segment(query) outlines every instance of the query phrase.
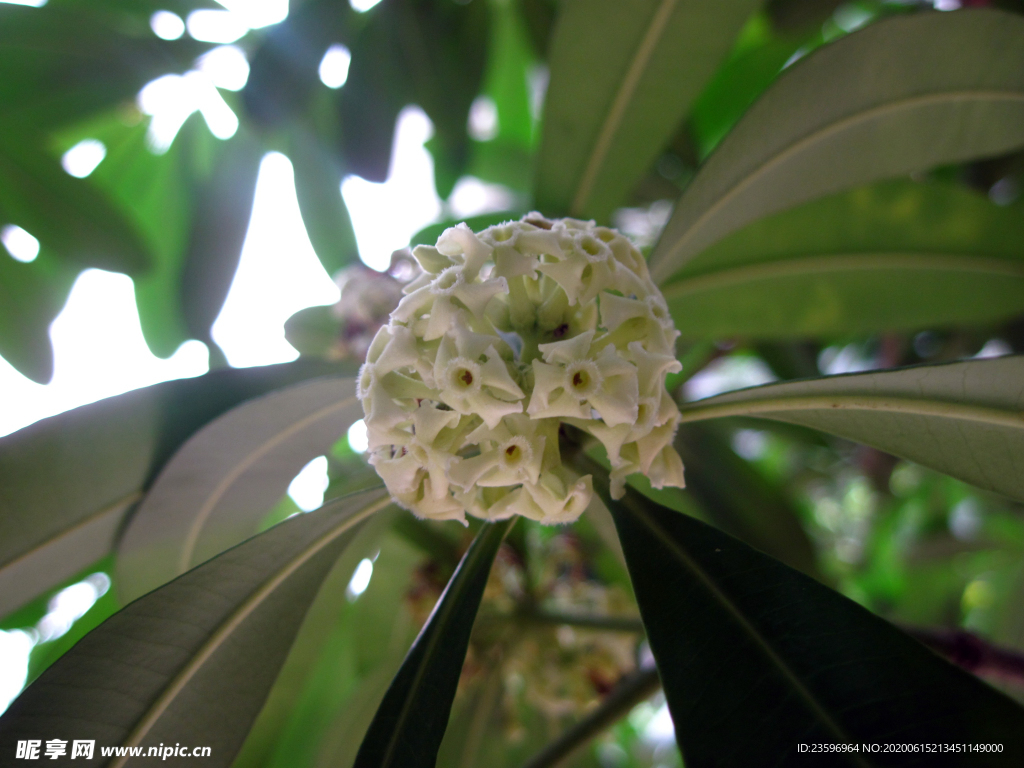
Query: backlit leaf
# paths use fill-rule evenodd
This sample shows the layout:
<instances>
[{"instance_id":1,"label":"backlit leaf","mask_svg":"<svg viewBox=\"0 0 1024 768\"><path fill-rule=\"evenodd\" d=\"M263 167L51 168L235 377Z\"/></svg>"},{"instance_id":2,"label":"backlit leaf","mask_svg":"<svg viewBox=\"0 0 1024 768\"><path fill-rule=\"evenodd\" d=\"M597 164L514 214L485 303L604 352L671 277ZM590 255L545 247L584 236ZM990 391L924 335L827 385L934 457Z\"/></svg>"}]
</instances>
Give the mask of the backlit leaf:
<instances>
[{"instance_id":1,"label":"backlit leaf","mask_svg":"<svg viewBox=\"0 0 1024 768\"><path fill-rule=\"evenodd\" d=\"M752 221L814 198L879 179L889 178L941 164L994 155L1024 144L1024 19L1017 15L989 10L971 10L956 14L916 14L880 21L818 50L793 65L764 94L721 143L683 195L650 260L655 281L664 281L709 245Z\"/></svg>"},{"instance_id":2,"label":"backlit leaf","mask_svg":"<svg viewBox=\"0 0 1024 768\"><path fill-rule=\"evenodd\" d=\"M17 741L46 731L68 739L91 739L102 745L153 746L183 743L211 747L208 765L229 766L264 702L306 612L331 567L367 517L390 502L373 491L279 525L126 607L84 638L25 691L0 720L0 748L12 755ZM130 760L122 757L108 762L108 766L122 766Z\"/></svg>"},{"instance_id":3,"label":"backlit leaf","mask_svg":"<svg viewBox=\"0 0 1024 768\"><path fill-rule=\"evenodd\" d=\"M815 428L878 448L1020 501L1024 499L1024 355L937 365L925 365L895 370L843 375L765 385L724 394L683 406L683 422L738 415L768 418Z\"/></svg>"},{"instance_id":4,"label":"backlit leaf","mask_svg":"<svg viewBox=\"0 0 1024 768\"><path fill-rule=\"evenodd\" d=\"M698 0L644 0L625 4L616 0L575 0L561 4L549 56L551 79L547 93L536 186L537 207L550 216L563 214L605 220L645 173L681 123L689 107L732 46L737 33L758 4L755 0L731 0L707 4Z\"/></svg>"},{"instance_id":5,"label":"backlit leaf","mask_svg":"<svg viewBox=\"0 0 1024 768\"><path fill-rule=\"evenodd\" d=\"M515 519L484 524L464 557L394 679L370 726L356 757L354 768L398 767L407 768L432 768L435 764L462 669L471 631L494 558L505 536Z\"/></svg>"},{"instance_id":6,"label":"backlit leaf","mask_svg":"<svg viewBox=\"0 0 1024 768\"><path fill-rule=\"evenodd\" d=\"M215 419L192 436L167 463L133 515L118 545L117 583L123 600L130 600L166 582L255 533L262 519L285 493L291 481L307 462L327 452L363 414L353 377L327 377L287 387L242 404Z\"/></svg>"},{"instance_id":7,"label":"backlit leaf","mask_svg":"<svg viewBox=\"0 0 1024 768\"><path fill-rule=\"evenodd\" d=\"M90 404L38 422L0 440L0 614L4 614L110 553L125 513L137 503L165 462L200 427L239 403L291 383L338 371L338 367L313 360L288 364L238 370L221 370L201 377L162 383Z\"/></svg>"},{"instance_id":8,"label":"backlit leaf","mask_svg":"<svg viewBox=\"0 0 1024 768\"><path fill-rule=\"evenodd\" d=\"M993 322L1024 311L1024 209L1018 204L1000 207L976 193L954 185L893 180L827 197L755 222L701 252L662 286L679 330L688 338L757 337L762 338L861 333Z\"/></svg>"}]
</instances>

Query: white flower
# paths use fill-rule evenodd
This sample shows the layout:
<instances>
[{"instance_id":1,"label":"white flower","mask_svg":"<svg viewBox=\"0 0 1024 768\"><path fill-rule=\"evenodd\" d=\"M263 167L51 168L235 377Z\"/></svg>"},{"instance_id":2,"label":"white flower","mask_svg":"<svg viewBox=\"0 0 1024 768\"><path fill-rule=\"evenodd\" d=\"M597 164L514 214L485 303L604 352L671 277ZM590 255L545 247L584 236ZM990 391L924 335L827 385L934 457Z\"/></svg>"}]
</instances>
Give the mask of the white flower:
<instances>
[{"instance_id":1,"label":"white flower","mask_svg":"<svg viewBox=\"0 0 1024 768\"><path fill-rule=\"evenodd\" d=\"M438 399L462 414L480 416L488 427L494 428L504 415L521 412L524 393L510 376L506 362L496 351L495 343L502 343L500 339L473 333L463 328L457 328L442 339L434 366L433 377L439 392Z\"/></svg>"},{"instance_id":2,"label":"white flower","mask_svg":"<svg viewBox=\"0 0 1024 768\"><path fill-rule=\"evenodd\" d=\"M504 277L477 283L467 282L461 267L451 266L443 270L429 283L418 288L403 298L392 314L392 319L402 323L412 323L427 314L427 320L416 324L416 328L421 331L423 340L431 340L439 338L456 325L459 312L468 310L475 319L482 319L485 308L493 297L509 289Z\"/></svg>"},{"instance_id":3,"label":"white flower","mask_svg":"<svg viewBox=\"0 0 1024 768\"><path fill-rule=\"evenodd\" d=\"M593 343L595 331L587 331L571 339L539 345L544 362L536 359L532 362L535 381L533 393L527 411L534 418L564 417L589 418L591 409L596 410L605 424L612 426L636 422L639 395L636 366L620 356L615 348L609 345L595 351Z\"/></svg>"},{"instance_id":4,"label":"white flower","mask_svg":"<svg viewBox=\"0 0 1024 768\"><path fill-rule=\"evenodd\" d=\"M558 439L563 421L584 430L602 443L612 464L612 496L621 497L628 474L643 471L656 487L683 485L682 464L672 445L680 412L664 388L665 375L681 369L673 354L677 334L663 299L651 281L642 255L616 231L573 219L549 220L532 213L520 221L504 223L474 235L464 224L445 231L435 247L419 246L412 253L424 271L404 289L406 295L372 342L357 388L366 413L371 461L396 500L423 518L464 520L466 514L493 521L518 514L551 525L574 521L592 500L592 482L562 465Z\"/></svg>"}]
</instances>

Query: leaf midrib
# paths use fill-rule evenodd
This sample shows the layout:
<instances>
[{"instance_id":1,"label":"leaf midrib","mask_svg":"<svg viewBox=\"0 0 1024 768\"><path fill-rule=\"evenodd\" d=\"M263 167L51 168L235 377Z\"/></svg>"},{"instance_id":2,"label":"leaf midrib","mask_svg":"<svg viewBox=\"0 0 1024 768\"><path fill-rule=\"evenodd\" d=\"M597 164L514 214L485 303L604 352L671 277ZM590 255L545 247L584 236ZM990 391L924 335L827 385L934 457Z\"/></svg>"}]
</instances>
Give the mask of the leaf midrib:
<instances>
[{"instance_id":1,"label":"leaf midrib","mask_svg":"<svg viewBox=\"0 0 1024 768\"><path fill-rule=\"evenodd\" d=\"M120 510L125 510L142 499L143 495L142 491L134 491L124 495L94 512L55 533L9 560L0 564L0 572L20 565L30 560L55 542L63 538L71 536L106 516Z\"/></svg>"},{"instance_id":2,"label":"leaf midrib","mask_svg":"<svg viewBox=\"0 0 1024 768\"><path fill-rule=\"evenodd\" d=\"M427 659L431 658L442 637L441 627L446 625L452 612L470 583L470 579L458 580L459 573L465 568L465 572L474 572L480 559L486 556L489 547L480 546L465 563L461 564L451 578L452 599L446 603L447 587L438 599L437 607L439 620L424 650L422 660L414 676L392 731L381 763L381 767L389 766L405 723L411 713L411 709L428 667ZM424 626L425 629L431 627L433 615L431 615ZM490 535L497 535L493 527L485 532Z\"/></svg>"},{"instance_id":3,"label":"leaf midrib","mask_svg":"<svg viewBox=\"0 0 1024 768\"><path fill-rule=\"evenodd\" d=\"M768 263L746 264L728 267L690 277L684 277L668 284L662 291L665 298L669 299L704 291L724 288L760 280L835 272L898 270L956 272L1024 278L1024 263L1006 259L942 253L872 252L868 253L838 253L829 255L784 258Z\"/></svg>"},{"instance_id":4,"label":"leaf midrib","mask_svg":"<svg viewBox=\"0 0 1024 768\"><path fill-rule=\"evenodd\" d=\"M308 545L266 581L227 617L167 686L164 691L143 715L124 743L125 747L139 746L147 734L205 663L224 643L241 624L286 580L308 561L325 547L368 517L391 503L391 497L387 495L352 513ZM124 756L115 759L107 768L122 768L130 757Z\"/></svg>"},{"instance_id":5,"label":"leaf midrib","mask_svg":"<svg viewBox=\"0 0 1024 768\"><path fill-rule=\"evenodd\" d=\"M836 739L837 743L854 743L854 738L845 732L830 716L811 691L806 688L797 675L775 651L726 594L722 591L709 574L681 548L675 542L672 537L636 504L626 504L625 508L660 541L666 550L700 581L718 604L722 607L779 671L813 713ZM867 768L871 764L851 753L847 753L854 764Z\"/></svg>"},{"instance_id":6,"label":"leaf midrib","mask_svg":"<svg viewBox=\"0 0 1024 768\"><path fill-rule=\"evenodd\" d=\"M181 550L178 563L178 573L183 573L191 567L191 560L201 532L220 499L226 494L239 478L256 462L287 439L302 431L312 424L328 416L335 411L344 409L359 401L354 395L318 410L275 434L254 450L247 454L226 474L209 495L193 518Z\"/></svg>"},{"instance_id":7,"label":"leaf midrib","mask_svg":"<svg viewBox=\"0 0 1024 768\"><path fill-rule=\"evenodd\" d=\"M602 165L625 115L628 106L634 95L652 54L660 40L677 0L661 0L631 61L625 77L621 83L596 139L570 206L570 212L575 215L581 213L589 197Z\"/></svg>"},{"instance_id":8,"label":"leaf midrib","mask_svg":"<svg viewBox=\"0 0 1024 768\"><path fill-rule=\"evenodd\" d=\"M907 97L891 101L845 116L818 129L788 145L768 158L728 189L690 225L652 269L658 273L665 271L661 267L677 255L704 223L734 198L775 167L815 143L862 122L866 122L889 113L946 102L977 100L1004 101L1024 101L1024 94L1016 91L990 90L968 91L958 90ZM665 275L659 275L658 280L663 279Z\"/></svg>"},{"instance_id":9,"label":"leaf midrib","mask_svg":"<svg viewBox=\"0 0 1024 768\"><path fill-rule=\"evenodd\" d=\"M702 405L699 401L681 409L681 422L691 422L731 416L759 416L771 418L768 414L795 411L832 411L847 410L876 411L953 419L1024 430L1024 413L1006 408L968 404L939 397L916 397L904 395L835 394L786 395L728 402L709 402Z\"/></svg>"}]
</instances>

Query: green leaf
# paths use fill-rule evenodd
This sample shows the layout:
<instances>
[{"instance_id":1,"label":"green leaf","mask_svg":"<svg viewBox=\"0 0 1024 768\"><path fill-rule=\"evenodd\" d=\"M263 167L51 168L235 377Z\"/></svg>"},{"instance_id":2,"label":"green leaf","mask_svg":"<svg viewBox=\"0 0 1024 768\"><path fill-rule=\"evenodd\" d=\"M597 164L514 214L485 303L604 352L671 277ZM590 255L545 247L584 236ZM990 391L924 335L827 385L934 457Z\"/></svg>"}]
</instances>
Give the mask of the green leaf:
<instances>
[{"instance_id":1,"label":"green leaf","mask_svg":"<svg viewBox=\"0 0 1024 768\"><path fill-rule=\"evenodd\" d=\"M337 108L341 126L340 146L347 170L369 181L384 182L387 178L397 115L404 106L412 101L402 62L403 53L387 16L388 5L379 5L367 12L366 26L350 44L352 58L347 81L338 93Z\"/></svg>"},{"instance_id":2,"label":"green leaf","mask_svg":"<svg viewBox=\"0 0 1024 768\"><path fill-rule=\"evenodd\" d=\"M45 384L52 378L54 364L49 325L62 309L77 272L60 265L50 252L42 251L32 263L20 263L9 257L4 251L0 251L0 355L21 373L36 382Z\"/></svg>"},{"instance_id":3,"label":"green leaf","mask_svg":"<svg viewBox=\"0 0 1024 768\"><path fill-rule=\"evenodd\" d=\"M703 424L689 424L682 427L675 443L686 469L686 494L695 500L704 518L724 531L793 567L816 578L820 578L814 547L802 525L796 503L785 488L771 482L748 462L737 455L723 435Z\"/></svg>"},{"instance_id":4,"label":"green leaf","mask_svg":"<svg viewBox=\"0 0 1024 768\"><path fill-rule=\"evenodd\" d=\"M862 607L813 580L701 522L650 503L630 489L620 503L607 498L608 486L595 478L595 489L602 493L615 518L638 601L686 765L695 768L714 765L906 765L939 764L1005 765L1024 751L1024 711L1012 700L943 660ZM930 759L914 753L830 755L822 760L797 752L797 744L1002 743L1006 752Z\"/></svg>"},{"instance_id":5,"label":"green leaf","mask_svg":"<svg viewBox=\"0 0 1024 768\"><path fill-rule=\"evenodd\" d=\"M315 361L302 361L290 364L240 370L221 370L201 377L163 383L100 401L38 422L0 440L0 616L110 553L125 513L137 503L164 463L196 430L240 402L292 383L339 371L338 367Z\"/></svg>"},{"instance_id":6,"label":"green leaf","mask_svg":"<svg viewBox=\"0 0 1024 768\"><path fill-rule=\"evenodd\" d=\"M45 154L25 136L3 131L0 135L0 219L19 225L34 235L42 245L67 262L80 268L93 267L133 274L144 272L152 263L152 256L136 228L121 211L88 180L75 178L64 172L57 160Z\"/></svg>"},{"instance_id":7,"label":"green leaf","mask_svg":"<svg viewBox=\"0 0 1024 768\"><path fill-rule=\"evenodd\" d=\"M82 2L54 2L38 9L0 4L0 123L19 126L35 136L39 131L73 123L133 98L146 82L171 72L183 72L191 67L194 59L212 46L186 37L173 41L160 40L149 29L149 17L155 9L176 9L180 15L188 15L189 8L206 3L124 3L119 5Z\"/></svg>"},{"instance_id":8,"label":"green leaf","mask_svg":"<svg viewBox=\"0 0 1024 768\"><path fill-rule=\"evenodd\" d=\"M497 130L494 141L503 141L526 150L533 145L534 121L531 111L530 74L536 63L531 51L520 4L500 3L492 6L491 38L488 53L488 59L483 81L482 93L494 101L498 115Z\"/></svg>"},{"instance_id":9,"label":"green leaf","mask_svg":"<svg viewBox=\"0 0 1024 768\"><path fill-rule=\"evenodd\" d=\"M785 64L801 45L802 39L796 35L780 36L774 33L766 14L762 13L752 17L740 34L733 52L718 70L694 103L687 122L701 158L705 158L756 99L779 74Z\"/></svg>"},{"instance_id":10,"label":"green leaf","mask_svg":"<svg viewBox=\"0 0 1024 768\"><path fill-rule=\"evenodd\" d=\"M520 4L514 3L492 3L491 36L486 70L483 80L482 96L492 99L497 111L497 130L492 139L471 141L470 159L466 172L482 180L505 185L523 196L531 196L534 176L533 149L538 132L531 105L531 84L537 76L538 63L533 55Z\"/></svg>"},{"instance_id":11,"label":"green leaf","mask_svg":"<svg viewBox=\"0 0 1024 768\"><path fill-rule=\"evenodd\" d=\"M132 516L118 544L117 585L125 603L161 585L254 534L262 519L285 493L291 481L306 463L328 451L363 414L354 377L334 376L296 384L245 402L210 422L192 436L166 464Z\"/></svg>"},{"instance_id":12,"label":"green leaf","mask_svg":"<svg viewBox=\"0 0 1024 768\"><path fill-rule=\"evenodd\" d=\"M349 4L326 0L307 0L291 8L287 19L270 27L252 56L250 74L242 94L247 111L255 121L267 128L275 128L304 114L316 92L326 90L319 80L318 68L325 51L333 42L350 44L351 30L357 14Z\"/></svg>"},{"instance_id":13,"label":"green leaf","mask_svg":"<svg viewBox=\"0 0 1024 768\"><path fill-rule=\"evenodd\" d=\"M462 669L472 627L494 558L504 537L515 519L484 525L464 557L394 679L366 734L354 764L354 768L368 768L401 766L405 768L433 768L444 733Z\"/></svg>"},{"instance_id":14,"label":"green leaf","mask_svg":"<svg viewBox=\"0 0 1024 768\"><path fill-rule=\"evenodd\" d=\"M551 79L547 94L535 196L540 210L552 215L564 214L606 220L637 183L678 128L689 107L732 46L737 33L759 3L753 0L708 3L697 0L644 0L627 4L612 0L578 0L562 3L549 57Z\"/></svg>"},{"instance_id":15,"label":"green leaf","mask_svg":"<svg viewBox=\"0 0 1024 768\"><path fill-rule=\"evenodd\" d=\"M182 270L179 297L189 333L195 338L211 342L210 328L220 312L237 269L250 220L262 151L255 139L241 130L221 151L211 178L197 190L195 209L185 262Z\"/></svg>"},{"instance_id":16,"label":"green leaf","mask_svg":"<svg viewBox=\"0 0 1024 768\"><path fill-rule=\"evenodd\" d=\"M200 158L216 154L223 143L211 136L201 116L197 113L187 119L169 149L163 154L154 154L147 145L147 123L126 127L119 115L107 115L84 126L77 126L70 143L86 137L101 140L107 148L106 157L88 178L107 193L135 223L154 257L154 264L145 274L133 276L137 305L143 334L151 350L158 356L168 357L189 337L178 293L192 224L198 187L207 170L195 168Z\"/></svg>"},{"instance_id":17,"label":"green leaf","mask_svg":"<svg viewBox=\"0 0 1024 768\"><path fill-rule=\"evenodd\" d=\"M285 321L285 339L302 355L329 358L342 338L343 325L341 319L335 315L330 306L315 306L301 309Z\"/></svg>"},{"instance_id":18,"label":"green leaf","mask_svg":"<svg viewBox=\"0 0 1024 768\"><path fill-rule=\"evenodd\" d=\"M408 514L395 505L373 515L362 527L325 579L317 597L310 607L287 658L260 714L233 764L237 768L254 768L267 765L273 753L292 740L292 731L298 727L309 737L330 719L329 705L332 699L343 698L357 673L352 658L351 636L367 628L361 620L358 604L365 604L370 587L354 602L347 589L356 568L364 558L371 558L375 568L370 584L379 581L385 567L397 565L380 559L386 557L387 542L383 540L396 517ZM306 765L294 743L289 743L294 766ZM316 745L315 736L304 747L311 751ZM316 724L303 722L316 719Z\"/></svg>"},{"instance_id":19,"label":"green leaf","mask_svg":"<svg viewBox=\"0 0 1024 768\"><path fill-rule=\"evenodd\" d=\"M348 581L337 583L341 591L337 609L327 615L333 601L325 586L309 614L309 624L319 618L332 623L332 629L315 658L308 661L305 669L299 669L300 655L307 646L312 626L303 628L290 657L234 765L238 768L300 768L321 765L351 766L363 735L420 627L410 614L409 591L416 586L423 553L388 531L376 544L377 553L370 585L353 603L345 594ZM289 697L286 687L289 683L302 687ZM410 516L405 510L396 510L398 519ZM273 720L275 716L284 720L277 726Z\"/></svg>"},{"instance_id":20,"label":"green leaf","mask_svg":"<svg viewBox=\"0 0 1024 768\"><path fill-rule=\"evenodd\" d=\"M415 0L394 0L385 7L379 20L391 29L408 91L409 100L422 108L433 124L434 134L426 144L433 157L436 190L443 200L449 197L456 182L466 171L470 146L467 124L471 104L480 93L490 37L491 3L422 3Z\"/></svg>"},{"instance_id":21,"label":"green leaf","mask_svg":"<svg viewBox=\"0 0 1024 768\"><path fill-rule=\"evenodd\" d=\"M741 415L767 418L810 427L848 438L930 467L980 487L1001 493L1019 501L1024 500L1024 413L1020 410L1024 397L1024 355L937 365L924 365L889 371L851 374L759 386L713 397L682 407L682 422Z\"/></svg>"},{"instance_id":22,"label":"green leaf","mask_svg":"<svg viewBox=\"0 0 1024 768\"><path fill-rule=\"evenodd\" d=\"M857 31L797 62L772 85L722 142L684 193L651 259L652 278L661 283L701 251L730 232L762 217L846 188L939 165L998 154L1024 144L1024 19L1017 15L989 10L971 10L958 14L916 14L888 19Z\"/></svg>"},{"instance_id":23,"label":"green leaf","mask_svg":"<svg viewBox=\"0 0 1024 768\"><path fill-rule=\"evenodd\" d=\"M701 252L662 286L679 330L688 338L775 337L862 333L997 321L1024 310L1024 206L998 206L976 193L954 185L893 180L823 198L755 222Z\"/></svg>"},{"instance_id":24,"label":"green leaf","mask_svg":"<svg viewBox=\"0 0 1024 768\"><path fill-rule=\"evenodd\" d=\"M182 743L211 747L210 764L228 767L259 712L308 609L329 570L367 517L390 502L379 493L362 495L316 513L298 517L268 531L126 607L80 641L22 694L0 721L0 746L11 755L16 741L46 732L68 739L91 739L102 745L147 746ZM127 758L115 758L108 766L124 766Z\"/></svg>"},{"instance_id":25,"label":"green leaf","mask_svg":"<svg viewBox=\"0 0 1024 768\"><path fill-rule=\"evenodd\" d=\"M304 224L314 250L327 272L332 276L339 270L359 260L358 249L350 217L340 192L342 170L337 159L323 148L316 137L294 128L288 152L294 168L297 198Z\"/></svg>"}]
</instances>

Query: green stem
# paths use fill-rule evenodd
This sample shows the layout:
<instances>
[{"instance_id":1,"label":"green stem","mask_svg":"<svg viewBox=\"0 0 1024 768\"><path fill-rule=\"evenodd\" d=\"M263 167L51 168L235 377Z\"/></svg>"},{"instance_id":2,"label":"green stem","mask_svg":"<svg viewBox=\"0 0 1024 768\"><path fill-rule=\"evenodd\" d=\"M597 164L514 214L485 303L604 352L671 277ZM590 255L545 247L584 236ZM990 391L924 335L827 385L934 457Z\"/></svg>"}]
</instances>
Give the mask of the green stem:
<instances>
[{"instance_id":1,"label":"green stem","mask_svg":"<svg viewBox=\"0 0 1024 768\"><path fill-rule=\"evenodd\" d=\"M549 768L556 765L627 714L638 704L653 695L661 686L657 671L653 666L637 670L622 678L601 704L586 717L571 727L525 764L524 768Z\"/></svg>"}]
</instances>

